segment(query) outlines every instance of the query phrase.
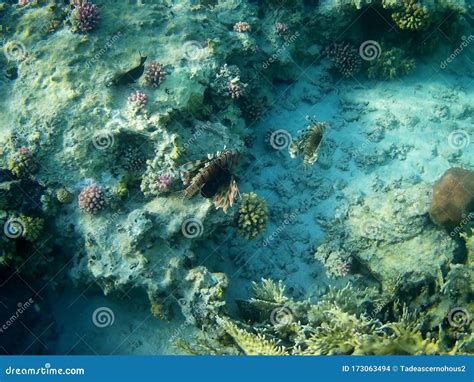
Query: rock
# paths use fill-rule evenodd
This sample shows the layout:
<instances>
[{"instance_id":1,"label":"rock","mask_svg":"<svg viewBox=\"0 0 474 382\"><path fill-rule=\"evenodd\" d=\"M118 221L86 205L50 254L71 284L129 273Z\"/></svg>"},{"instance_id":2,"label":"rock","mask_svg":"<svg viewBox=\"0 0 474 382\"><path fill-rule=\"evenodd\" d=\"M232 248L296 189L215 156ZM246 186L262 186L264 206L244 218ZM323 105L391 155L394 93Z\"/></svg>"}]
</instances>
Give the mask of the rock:
<instances>
[{"instance_id":1,"label":"rock","mask_svg":"<svg viewBox=\"0 0 474 382\"><path fill-rule=\"evenodd\" d=\"M470 213L474 211L474 172L461 168L455 167L447 170L439 180L434 184L432 197L431 208L429 212L431 218L433 222L448 229L452 229L460 224Z\"/></svg>"}]
</instances>

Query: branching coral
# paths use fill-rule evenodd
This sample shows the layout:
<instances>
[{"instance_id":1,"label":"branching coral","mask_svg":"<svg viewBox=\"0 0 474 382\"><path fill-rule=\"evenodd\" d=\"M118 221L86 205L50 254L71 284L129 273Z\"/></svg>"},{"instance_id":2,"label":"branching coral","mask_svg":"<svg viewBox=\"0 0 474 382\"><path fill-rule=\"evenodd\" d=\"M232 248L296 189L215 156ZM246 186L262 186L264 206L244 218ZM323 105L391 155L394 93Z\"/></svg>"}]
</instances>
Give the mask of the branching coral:
<instances>
[{"instance_id":1,"label":"branching coral","mask_svg":"<svg viewBox=\"0 0 474 382\"><path fill-rule=\"evenodd\" d=\"M392 300L384 314L372 311L371 301L377 298L375 291L367 289L357 290L348 285L340 290L332 289L315 304L305 301L295 301L283 295L284 287L282 283L275 283L269 280L262 280L262 285L253 284L253 296L248 302L250 307L263 314L253 315L252 322L242 323L223 316L215 317L215 326L212 333L218 333L222 330L233 339L233 343L229 343L222 334L218 334L217 343L221 346L226 344L226 351L216 354L228 354L236 351L247 355L327 355L344 354L348 355L421 354L462 354L467 350L470 339L468 331L455 342L449 341L443 334L443 322L437 322L434 326L430 326L429 313L410 312L407 306ZM283 302L293 313L293 320L282 324L273 322L267 313L271 302ZM208 347L215 350L217 346L209 343ZM386 318L386 312L390 312L390 319ZM465 330L470 330L466 325Z\"/></svg>"},{"instance_id":2,"label":"branching coral","mask_svg":"<svg viewBox=\"0 0 474 382\"><path fill-rule=\"evenodd\" d=\"M392 18L398 27L403 30L418 31L424 29L429 23L429 14L427 10L415 2L415 0L403 0L401 8L397 11L392 14Z\"/></svg>"},{"instance_id":3,"label":"branching coral","mask_svg":"<svg viewBox=\"0 0 474 382\"><path fill-rule=\"evenodd\" d=\"M372 79L390 80L396 78L409 74L417 67L414 59L408 58L405 55L403 50L398 48L393 48L389 50L384 50L378 58L371 61L368 70L368 77Z\"/></svg>"},{"instance_id":4,"label":"branching coral","mask_svg":"<svg viewBox=\"0 0 474 382\"><path fill-rule=\"evenodd\" d=\"M248 240L252 240L265 231L268 221L268 210L266 200L253 193L244 194L242 197L241 203L239 207L237 215L238 223L238 231L241 236Z\"/></svg>"}]
</instances>

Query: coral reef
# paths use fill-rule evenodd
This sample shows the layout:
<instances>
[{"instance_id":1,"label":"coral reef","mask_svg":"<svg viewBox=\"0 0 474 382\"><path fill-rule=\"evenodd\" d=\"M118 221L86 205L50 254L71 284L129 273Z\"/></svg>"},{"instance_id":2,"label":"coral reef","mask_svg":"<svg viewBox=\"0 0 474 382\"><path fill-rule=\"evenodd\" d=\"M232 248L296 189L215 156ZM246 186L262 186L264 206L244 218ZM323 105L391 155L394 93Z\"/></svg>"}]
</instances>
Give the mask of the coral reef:
<instances>
[{"instance_id":1,"label":"coral reef","mask_svg":"<svg viewBox=\"0 0 474 382\"><path fill-rule=\"evenodd\" d=\"M284 303L269 313L267 305L262 305L258 294L247 301L246 310L260 311L261 315L254 315L251 324L235 321L221 315L215 316L215 325L207 328L206 333L216 333L206 338L199 336L193 340L213 354L231 354L236 351L248 355L383 355L398 354L409 355L432 354L464 354L470 342L470 328L466 327L463 335L453 343L449 337L449 331L443 328L443 318L432 324L426 313L410 312L406 305L388 303L378 311L374 311L372 305L359 305L363 300L367 301L374 297L373 292L366 290L357 290L347 286L338 292L330 291L330 296L322 297L316 304L285 298ZM262 289L281 289L274 283L265 279L266 286L262 285ZM379 318L386 309L391 309L393 314L391 320ZM233 344L224 341L222 331L233 339ZM257 288L257 292L261 294L261 289Z\"/></svg>"},{"instance_id":2,"label":"coral reef","mask_svg":"<svg viewBox=\"0 0 474 382\"><path fill-rule=\"evenodd\" d=\"M239 234L247 240L252 240L266 230L268 219L268 209L266 201L252 192L253 193L243 194L239 208L237 212L237 221Z\"/></svg>"},{"instance_id":3,"label":"coral reef","mask_svg":"<svg viewBox=\"0 0 474 382\"><path fill-rule=\"evenodd\" d=\"M96 4L91 3L87 0L73 0L72 3L73 9L72 16L73 32L87 33L91 31L96 28L100 19L100 14L99 9Z\"/></svg>"},{"instance_id":4,"label":"coral reef","mask_svg":"<svg viewBox=\"0 0 474 382\"><path fill-rule=\"evenodd\" d=\"M461 168L455 167L447 170L433 186L433 191L430 211L429 211L431 219L437 224L442 226L448 229L452 229L460 224L464 219L468 218L469 214L474 211L474 172Z\"/></svg>"},{"instance_id":5,"label":"coral reef","mask_svg":"<svg viewBox=\"0 0 474 382\"><path fill-rule=\"evenodd\" d=\"M148 102L148 97L146 93L142 92L143 91L136 90L136 91L130 94L128 98L129 103L135 111L139 111L143 110L146 106Z\"/></svg>"},{"instance_id":6,"label":"coral reef","mask_svg":"<svg viewBox=\"0 0 474 382\"><path fill-rule=\"evenodd\" d=\"M402 3L400 9L392 13L392 19L400 29L405 30L414 31L418 31L424 29L428 25L429 21L429 14L426 8L421 6L414 0L402 0Z\"/></svg>"},{"instance_id":7,"label":"coral reef","mask_svg":"<svg viewBox=\"0 0 474 382\"><path fill-rule=\"evenodd\" d=\"M102 210L103 210L106 205L106 198L104 190L100 187L96 185L89 185L84 187L80 193L78 199L79 208L83 211L92 214L96 214Z\"/></svg>"},{"instance_id":8,"label":"coral reef","mask_svg":"<svg viewBox=\"0 0 474 382\"><path fill-rule=\"evenodd\" d=\"M388 50L382 48L382 52L377 59L370 61L370 65L368 69L368 77L372 79L391 80L411 73L416 68L415 59L407 58L402 49L398 48L393 48Z\"/></svg>"},{"instance_id":9,"label":"coral reef","mask_svg":"<svg viewBox=\"0 0 474 382\"><path fill-rule=\"evenodd\" d=\"M360 71L362 62L358 51L349 41L344 43L334 43L325 49L325 55L333 62L333 67L338 73L347 78L355 76Z\"/></svg>"},{"instance_id":10,"label":"coral reef","mask_svg":"<svg viewBox=\"0 0 474 382\"><path fill-rule=\"evenodd\" d=\"M146 66L145 71L145 80L147 85L153 88L157 88L164 80L166 76L166 73L163 67L160 63L156 61L152 61Z\"/></svg>"},{"instance_id":11,"label":"coral reef","mask_svg":"<svg viewBox=\"0 0 474 382\"><path fill-rule=\"evenodd\" d=\"M57 190L56 195L57 200L62 204L67 204L72 203L73 199L74 199L73 194L66 189L64 188L60 188L62 189Z\"/></svg>"},{"instance_id":12,"label":"coral reef","mask_svg":"<svg viewBox=\"0 0 474 382\"><path fill-rule=\"evenodd\" d=\"M13 175L19 178L27 177L37 172L38 171L38 167L37 163L33 160L33 155L29 149L25 147L21 147L9 161L9 168Z\"/></svg>"}]
</instances>

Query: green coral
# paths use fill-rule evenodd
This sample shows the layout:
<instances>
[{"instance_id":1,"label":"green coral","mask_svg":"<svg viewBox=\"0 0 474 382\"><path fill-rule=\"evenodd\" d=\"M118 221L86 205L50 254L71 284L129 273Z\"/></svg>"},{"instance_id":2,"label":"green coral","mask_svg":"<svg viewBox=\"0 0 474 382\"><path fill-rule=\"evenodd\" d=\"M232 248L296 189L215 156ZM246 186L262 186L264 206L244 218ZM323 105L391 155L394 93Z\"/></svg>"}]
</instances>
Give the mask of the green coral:
<instances>
[{"instance_id":1,"label":"green coral","mask_svg":"<svg viewBox=\"0 0 474 382\"><path fill-rule=\"evenodd\" d=\"M428 26L429 22L429 14L427 10L423 7L416 3L415 0L403 0L401 8L393 13L392 14L392 18L395 23L401 30L418 31L422 30Z\"/></svg>"},{"instance_id":2,"label":"green coral","mask_svg":"<svg viewBox=\"0 0 474 382\"><path fill-rule=\"evenodd\" d=\"M238 223L238 231L241 236L248 240L252 240L267 229L268 217L268 210L266 201L252 192L243 195L242 200L237 213Z\"/></svg>"},{"instance_id":3,"label":"green coral","mask_svg":"<svg viewBox=\"0 0 474 382\"><path fill-rule=\"evenodd\" d=\"M214 337L206 342L205 348L212 349L212 354L232 354L237 353L249 355L386 355L391 354L408 355L431 354L469 354L472 344L472 324L465 325L457 336L453 337L445 326L446 310L442 317L435 317L428 308L422 313L410 309L396 300L386 301L381 309L370 303L378 299L377 292L372 289L354 289L350 284L339 290L332 288L316 303L308 301L296 301L284 295L284 284L263 279L261 284L254 283L252 296L245 308L248 317L245 322L231 319L222 315L216 316L214 326L205 330ZM269 305L283 303L290 319L280 322L275 322L274 310L269 314ZM253 308L258 314L248 314L249 308ZM260 302L267 301L267 305ZM231 342L227 339L230 335Z\"/></svg>"},{"instance_id":4,"label":"green coral","mask_svg":"<svg viewBox=\"0 0 474 382\"><path fill-rule=\"evenodd\" d=\"M393 49L383 51L378 59L371 61L368 70L368 77L372 79L389 80L409 74L416 68L415 59L407 58L403 50L398 48L391 48Z\"/></svg>"},{"instance_id":5,"label":"green coral","mask_svg":"<svg viewBox=\"0 0 474 382\"><path fill-rule=\"evenodd\" d=\"M33 242L37 241L40 237L43 231L44 227L44 219L36 217L32 217L23 215L21 215L20 220L23 225L23 231L22 236L28 241Z\"/></svg>"},{"instance_id":6,"label":"green coral","mask_svg":"<svg viewBox=\"0 0 474 382\"><path fill-rule=\"evenodd\" d=\"M62 204L68 204L72 202L73 200L73 194L66 189L64 188L62 188L56 191L56 197L58 201Z\"/></svg>"}]
</instances>

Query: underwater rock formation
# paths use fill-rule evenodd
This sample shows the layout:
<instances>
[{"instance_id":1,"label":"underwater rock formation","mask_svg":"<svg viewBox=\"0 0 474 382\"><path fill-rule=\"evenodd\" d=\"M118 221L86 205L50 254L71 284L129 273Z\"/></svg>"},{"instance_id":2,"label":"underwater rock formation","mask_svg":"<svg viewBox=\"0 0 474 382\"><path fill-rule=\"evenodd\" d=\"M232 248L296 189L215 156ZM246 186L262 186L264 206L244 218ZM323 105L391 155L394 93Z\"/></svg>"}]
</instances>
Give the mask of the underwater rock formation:
<instances>
[{"instance_id":1,"label":"underwater rock formation","mask_svg":"<svg viewBox=\"0 0 474 382\"><path fill-rule=\"evenodd\" d=\"M430 211L429 211L431 219L437 224L449 229L459 225L464 219L470 220L470 213L474 211L474 172L461 168L455 167L447 170L438 181L434 184Z\"/></svg>"}]
</instances>

